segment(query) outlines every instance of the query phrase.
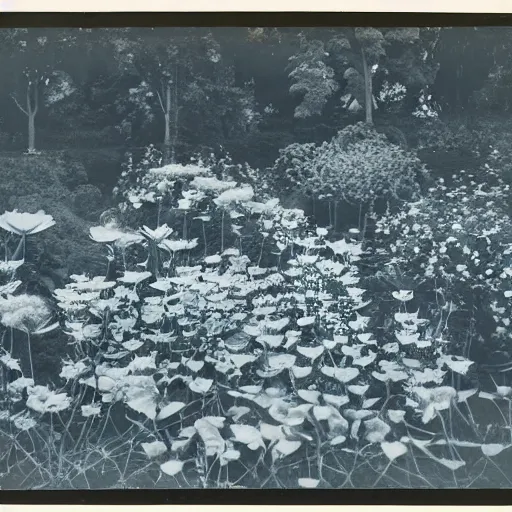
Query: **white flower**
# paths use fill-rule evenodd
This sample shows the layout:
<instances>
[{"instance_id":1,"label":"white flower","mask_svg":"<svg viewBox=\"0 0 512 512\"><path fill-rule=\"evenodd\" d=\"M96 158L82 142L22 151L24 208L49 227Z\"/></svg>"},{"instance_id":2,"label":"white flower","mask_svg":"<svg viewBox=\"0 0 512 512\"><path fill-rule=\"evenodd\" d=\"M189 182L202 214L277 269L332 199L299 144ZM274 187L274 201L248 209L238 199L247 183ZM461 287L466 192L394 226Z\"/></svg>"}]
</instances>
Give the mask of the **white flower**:
<instances>
[{"instance_id":1,"label":"white flower","mask_svg":"<svg viewBox=\"0 0 512 512\"><path fill-rule=\"evenodd\" d=\"M91 239L97 242L104 243L110 243L115 241L121 238L124 234L123 232L117 229L109 227L101 226L95 226L90 228L90 235Z\"/></svg>"},{"instance_id":2,"label":"white flower","mask_svg":"<svg viewBox=\"0 0 512 512\"><path fill-rule=\"evenodd\" d=\"M372 418L372 419L364 421L366 432L365 438L371 443L384 442L387 435L391 430L388 424L379 418Z\"/></svg>"},{"instance_id":3,"label":"white flower","mask_svg":"<svg viewBox=\"0 0 512 512\"><path fill-rule=\"evenodd\" d=\"M206 168L196 165L190 164L185 165L179 164L170 164L162 167L150 169L147 173L148 177L155 180L168 179L175 180L181 178L193 177L206 174L207 170Z\"/></svg>"},{"instance_id":4,"label":"white flower","mask_svg":"<svg viewBox=\"0 0 512 512\"><path fill-rule=\"evenodd\" d=\"M105 277L101 276L96 276L91 280L80 280L79 282L68 285L71 288L78 291L99 291L112 288L117 284L113 281L105 281Z\"/></svg>"},{"instance_id":5,"label":"white flower","mask_svg":"<svg viewBox=\"0 0 512 512\"><path fill-rule=\"evenodd\" d=\"M0 272L5 273L12 273L16 270L22 265L24 264L24 259L20 259L22 260L0 261Z\"/></svg>"},{"instance_id":6,"label":"white flower","mask_svg":"<svg viewBox=\"0 0 512 512\"><path fill-rule=\"evenodd\" d=\"M11 212L6 212L0 216L0 227L10 232L22 235L34 234L47 229L56 224L52 216L45 214L45 212L41 210L34 214L18 212L16 209Z\"/></svg>"},{"instance_id":7,"label":"white flower","mask_svg":"<svg viewBox=\"0 0 512 512\"><path fill-rule=\"evenodd\" d=\"M204 258L204 262L207 264L212 264L210 265L217 264L218 264L222 262L222 259L220 255L217 254L215 255L208 256Z\"/></svg>"},{"instance_id":8,"label":"white flower","mask_svg":"<svg viewBox=\"0 0 512 512\"><path fill-rule=\"evenodd\" d=\"M183 210L188 210L192 208L192 202L189 198L178 199L178 209Z\"/></svg>"},{"instance_id":9,"label":"white flower","mask_svg":"<svg viewBox=\"0 0 512 512\"><path fill-rule=\"evenodd\" d=\"M118 278L118 281L125 283L132 284L137 284L151 277L152 273L147 271L145 272L125 271L123 276Z\"/></svg>"},{"instance_id":10,"label":"white flower","mask_svg":"<svg viewBox=\"0 0 512 512\"><path fill-rule=\"evenodd\" d=\"M2 286L0 286L0 295L12 295L21 284L21 281L17 280L16 281L12 281Z\"/></svg>"},{"instance_id":11,"label":"white flower","mask_svg":"<svg viewBox=\"0 0 512 512\"><path fill-rule=\"evenodd\" d=\"M495 443L493 444L483 444L481 445L481 449L483 454L489 457L497 455L502 452L505 448L505 446L501 444Z\"/></svg>"},{"instance_id":12,"label":"white flower","mask_svg":"<svg viewBox=\"0 0 512 512\"><path fill-rule=\"evenodd\" d=\"M172 234L173 230L165 224L153 230L144 225L140 232L144 235L158 243Z\"/></svg>"},{"instance_id":13,"label":"white flower","mask_svg":"<svg viewBox=\"0 0 512 512\"><path fill-rule=\"evenodd\" d=\"M51 313L45 301L41 298L34 295L23 294L16 296L9 295L6 299L0 298L0 321L4 326L9 327L27 332L36 332L40 329L45 328L48 324Z\"/></svg>"},{"instance_id":14,"label":"white flower","mask_svg":"<svg viewBox=\"0 0 512 512\"><path fill-rule=\"evenodd\" d=\"M350 328L356 331L364 331L366 328L370 320L370 317L367 317L363 316L356 312L356 320L348 322L348 324Z\"/></svg>"},{"instance_id":15,"label":"white flower","mask_svg":"<svg viewBox=\"0 0 512 512\"><path fill-rule=\"evenodd\" d=\"M224 191L236 187L237 183L233 181L223 181L219 180L215 177L206 177L196 176L190 184L190 186L200 190L207 191L223 192Z\"/></svg>"},{"instance_id":16,"label":"white flower","mask_svg":"<svg viewBox=\"0 0 512 512\"><path fill-rule=\"evenodd\" d=\"M77 377L87 370L87 366L81 361L77 362L68 361L64 363L63 368L59 376L67 381L68 381Z\"/></svg>"},{"instance_id":17,"label":"white flower","mask_svg":"<svg viewBox=\"0 0 512 512\"><path fill-rule=\"evenodd\" d=\"M50 390L44 386L36 386L28 389L28 398L26 403L27 407L42 414L48 412L52 413L62 411L68 408L71 404L71 398L65 393L60 393L58 394Z\"/></svg>"},{"instance_id":18,"label":"white flower","mask_svg":"<svg viewBox=\"0 0 512 512\"><path fill-rule=\"evenodd\" d=\"M415 330L419 326L427 323L427 320L418 318L418 312L412 313L405 313L397 312L394 316L396 321L404 326L409 330Z\"/></svg>"},{"instance_id":19,"label":"white flower","mask_svg":"<svg viewBox=\"0 0 512 512\"><path fill-rule=\"evenodd\" d=\"M409 301L413 299L413 291L403 290L399 290L401 291L394 291L392 294L395 299L399 301L404 302Z\"/></svg>"},{"instance_id":20,"label":"white flower","mask_svg":"<svg viewBox=\"0 0 512 512\"><path fill-rule=\"evenodd\" d=\"M82 414L85 417L95 416L100 414L101 412L101 404L99 404L93 403L95 404L83 405L81 406Z\"/></svg>"},{"instance_id":21,"label":"white flower","mask_svg":"<svg viewBox=\"0 0 512 512\"><path fill-rule=\"evenodd\" d=\"M404 410L395 410L389 409L387 412L388 418L394 423L398 423L402 422L406 414Z\"/></svg>"},{"instance_id":22,"label":"white flower","mask_svg":"<svg viewBox=\"0 0 512 512\"><path fill-rule=\"evenodd\" d=\"M111 243L115 242L117 246L128 246L132 244L141 242L143 238L140 234L125 232L111 226L96 226L90 228L90 238L99 243Z\"/></svg>"},{"instance_id":23,"label":"white flower","mask_svg":"<svg viewBox=\"0 0 512 512\"><path fill-rule=\"evenodd\" d=\"M344 239L337 241L332 243L327 241L326 245L330 247L334 253L339 255L343 255L347 254L351 256L353 261L357 261L362 253L363 252L362 248L360 244L347 243Z\"/></svg>"},{"instance_id":24,"label":"white flower","mask_svg":"<svg viewBox=\"0 0 512 512\"><path fill-rule=\"evenodd\" d=\"M248 446L248 448L252 450L256 450L260 447L265 448L265 445L261 434L259 430L255 427L248 425L242 425L232 424L230 427L235 437L235 441L239 442Z\"/></svg>"},{"instance_id":25,"label":"white flower","mask_svg":"<svg viewBox=\"0 0 512 512\"><path fill-rule=\"evenodd\" d=\"M252 187L248 186L237 188L231 188L221 193L214 201L218 206L226 206L233 203L250 201L253 198L254 194Z\"/></svg>"},{"instance_id":26,"label":"white flower","mask_svg":"<svg viewBox=\"0 0 512 512\"><path fill-rule=\"evenodd\" d=\"M189 250L197 247L198 243L197 238L190 240L163 240L159 245L160 248L165 249L171 252L174 252L184 250Z\"/></svg>"},{"instance_id":27,"label":"white flower","mask_svg":"<svg viewBox=\"0 0 512 512\"><path fill-rule=\"evenodd\" d=\"M465 375L467 372L470 366L474 364L473 362L463 357L459 356L443 355L437 359L437 364L440 369L445 364L453 371L460 374Z\"/></svg>"},{"instance_id":28,"label":"white flower","mask_svg":"<svg viewBox=\"0 0 512 512\"><path fill-rule=\"evenodd\" d=\"M21 395L24 389L30 386L34 386L34 380L30 378L20 377L9 384L7 389L10 394L14 395L15 399L19 400L21 399Z\"/></svg>"},{"instance_id":29,"label":"white flower","mask_svg":"<svg viewBox=\"0 0 512 512\"><path fill-rule=\"evenodd\" d=\"M307 478L299 478L298 481L300 487L307 488L313 488L317 487L319 483L319 479Z\"/></svg>"},{"instance_id":30,"label":"white flower","mask_svg":"<svg viewBox=\"0 0 512 512\"><path fill-rule=\"evenodd\" d=\"M447 386L442 386L434 388L425 388L420 386L416 386L412 390L415 395L421 400L421 407L423 410L423 415L422 419L423 423L427 423L435 417L437 411L445 410L449 408L452 401L456 398L457 394L456 390L454 388Z\"/></svg>"},{"instance_id":31,"label":"white flower","mask_svg":"<svg viewBox=\"0 0 512 512\"><path fill-rule=\"evenodd\" d=\"M146 454L149 458L154 458L160 456L168 450L164 442L156 440L150 443L141 443L141 445L144 450Z\"/></svg>"},{"instance_id":32,"label":"white flower","mask_svg":"<svg viewBox=\"0 0 512 512\"><path fill-rule=\"evenodd\" d=\"M406 445L398 441L392 442L382 442L381 445L382 450L391 462L397 458L405 454L408 450Z\"/></svg>"},{"instance_id":33,"label":"white flower","mask_svg":"<svg viewBox=\"0 0 512 512\"><path fill-rule=\"evenodd\" d=\"M184 463L182 461L178 460L170 460L160 466L161 471L166 474L172 476L174 476L181 472L183 468Z\"/></svg>"},{"instance_id":34,"label":"white flower","mask_svg":"<svg viewBox=\"0 0 512 512\"><path fill-rule=\"evenodd\" d=\"M19 429L25 431L29 430L37 425L37 423L27 412L16 415L12 419L14 425Z\"/></svg>"}]
</instances>

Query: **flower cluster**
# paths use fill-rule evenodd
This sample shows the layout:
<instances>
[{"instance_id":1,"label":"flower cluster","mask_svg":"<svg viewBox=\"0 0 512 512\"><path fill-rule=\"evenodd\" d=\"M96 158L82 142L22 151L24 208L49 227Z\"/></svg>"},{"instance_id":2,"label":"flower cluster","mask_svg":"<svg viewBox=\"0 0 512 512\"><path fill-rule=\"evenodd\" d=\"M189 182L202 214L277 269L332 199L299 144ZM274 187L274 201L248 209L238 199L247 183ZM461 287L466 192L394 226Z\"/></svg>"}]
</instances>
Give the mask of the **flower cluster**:
<instances>
[{"instance_id":1,"label":"flower cluster","mask_svg":"<svg viewBox=\"0 0 512 512\"><path fill-rule=\"evenodd\" d=\"M400 286L400 276L408 276L410 286L420 294L422 310L430 318L435 319L452 338L456 347L468 343L468 332L487 332L485 338L481 337L477 340L488 344L492 338L510 337L508 300L510 285L510 255L512 251L512 233L506 212L509 188L493 168L492 159L482 168L483 179L463 171L451 177L452 184L449 189L441 177L422 200L410 204L399 213L389 213L376 220L376 238L372 245L375 262L381 269L382 276ZM494 319L495 329L488 330Z\"/></svg>"},{"instance_id":2,"label":"flower cluster","mask_svg":"<svg viewBox=\"0 0 512 512\"><path fill-rule=\"evenodd\" d=\"M386 80L384 82L378 96L379 101L383 103L399 103L405 98L407 90L405 86L399 83L390 84Z\"/></svg>"},{"instance_id":3,"label":"flower cluster","mask_svg":"<svg viewBox=\"0 0 512 512\"><path fill-rule=\"evenodd\" d=\"M431 95L426 95L423 91L418 100L418 106L412 114L415 117L422 119L437 119L439 116L439 107L433 103Z\"/></svg>"}]
</instances>

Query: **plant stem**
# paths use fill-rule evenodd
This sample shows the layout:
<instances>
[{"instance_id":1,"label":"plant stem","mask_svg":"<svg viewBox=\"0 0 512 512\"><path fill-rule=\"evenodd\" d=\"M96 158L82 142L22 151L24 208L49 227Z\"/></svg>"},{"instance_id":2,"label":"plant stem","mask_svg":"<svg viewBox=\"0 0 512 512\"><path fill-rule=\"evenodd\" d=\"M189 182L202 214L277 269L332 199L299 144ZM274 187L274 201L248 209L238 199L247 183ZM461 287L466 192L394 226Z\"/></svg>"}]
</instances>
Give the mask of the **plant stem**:
<instances>
[{"instance_id":1,"label":"plant stem","mask_svg":"<svg viewBox=\"0 0 512 512\"><path fill-rule=\"evenodd\" d=\"M225 251L224 250L224 219L225 213L223 209L222 213L221 224L221 252Z\"/></svg>"},{"instance_id":2,"label":"plant stem","mask_svg":"<svg viewBox=\"0 0 512 512\"><path fill-rule=\"evenodd\" d=\"M24 236L22 236L13 256L12 255L12 259L14 262L17 258L23 246L24 249ZM6 245L6 252L7 250L7 243ZM7 252L6 254L6 260L7 258Z\"/></svg>"},{"instance_id":3,"label":"plant stem","mask_svg":"<svg viewBox=\"0 0 512 512\"><path fill-rule=\"evenodd\" d=\"M27 331L28 348L30 364L31 372L31 377L33 381L34 379L33 363L32 359L31 348L30 333Z\"/></svg>"},{"instance_id":4,"label":"plant stem","mask_svg":"<svg viewBox=\"0 0 512 512\"><path fill-rule=\"evenodd\" d=\"M206 258L207 254L207 241L205 225L204 221L202 221L202 227L204 243L204 255Z\"/></svg>"}]
</instances>

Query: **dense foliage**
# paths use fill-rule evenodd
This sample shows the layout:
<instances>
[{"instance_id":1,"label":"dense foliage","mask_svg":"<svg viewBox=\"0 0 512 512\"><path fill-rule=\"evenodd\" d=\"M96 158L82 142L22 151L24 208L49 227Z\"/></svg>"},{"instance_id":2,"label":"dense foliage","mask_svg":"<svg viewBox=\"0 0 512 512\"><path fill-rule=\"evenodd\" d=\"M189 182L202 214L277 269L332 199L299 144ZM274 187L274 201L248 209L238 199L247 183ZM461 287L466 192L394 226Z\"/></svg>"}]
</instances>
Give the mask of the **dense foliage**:
<instances>
[{"instance_id":1,"label":"dense foliage","mask_svg":"<svg viewBox=\"0 0 512 512\"><path fill-rule=\"evenodd\" d=\"M417 157L404 151L399 147L389 142L386 137L364 123L358 123L342 130L330 141L318 146L310 143L302 145L294 144L283 149L272 170L275 179L284 180L284 186L290 189L297 187L310 196L320 200L342 200L357 204L370 204L377 199L402 200L415 197L419 191L419 186L425 173L423 166Z\"/></svg>"}]
</instances>

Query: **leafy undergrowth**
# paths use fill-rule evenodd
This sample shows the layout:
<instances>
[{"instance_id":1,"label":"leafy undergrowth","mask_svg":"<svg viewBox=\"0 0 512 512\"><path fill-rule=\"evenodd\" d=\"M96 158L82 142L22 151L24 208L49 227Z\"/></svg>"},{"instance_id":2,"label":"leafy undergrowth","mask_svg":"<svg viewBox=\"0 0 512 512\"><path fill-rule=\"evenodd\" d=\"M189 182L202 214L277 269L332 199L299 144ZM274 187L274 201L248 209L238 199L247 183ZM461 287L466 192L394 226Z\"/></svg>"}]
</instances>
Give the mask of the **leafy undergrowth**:
<instances>
[{"instance_id":1,"label":"leafy undergrowth","mask_svg":"<svg viewBox=\"0 0 512 512\"><path fill-rule=\"evenodd\" d=\"M25 278L32 281L41 280L52 290L80 268L88 267L99 271L101 255L96 246L83 235L92 224L89 220L92 216L97 217L103 206L103 202L98 189L88 183L88 177L84 167L77 160L61 154L51 154L45 153L38 156L18 155L14 157L0 156L3 178L0 187L0 203L10 210L16 208L22 211L33 213L43 209L54 217L57 223L53 230L46 231L36 238L29 240L31 247L26 259Z\"/></svg>"},{"instance_id":2,"label":"leafy undergrowth","mask_svg":"<svg viewBox=\"0 0 512 512\"><path fill-rule=\"evenodd\" d=\"M256 453L246 446L237 461L226 462L197 454L193 457L182 459L169 458L168 444L160 440L148 441L146 429L136 423L121 433L112 434L119 425L112 417L114 407L109 407L101 419L81 421L74 436L70 433L69 424L57 426L63 416L55 412L51 430L42 426L27 428L25 415L3 422L1 437L4 449L1 464L2 489L196 488L203 487L230 488L282 488L299 487L350 488L509 488L511 483L509 450L512 445L509 413L510 399L496 394L493 398L474 395L469 398L462 392L450 409L437 413L437 420L427 427L402 426L404 434L399 441L378 444L356 443L350 448L325 444L320 448L306 442L294 453L278 461L261 446ZM263 437L263 445L272 451L270 439ZM479 419L493 424L485 427L473 422ZM260 432L269 432L270 426L261 423ZM396 428L390 417L397 418L392 412L386 419Z\"/></svg>"},{"instance_id":3,"label":"leafy undergrowth","mask_svg":"<svg viewBox=\"0 0 512 512\"><path fill-rule=\"evenodd\" d=\"M414 308L415 291L408 289L389 290L385 301L379 295L378 308L386 304L385 314L376 314L372 296L362 287L361 266L372 253L356 240L357 230L339 238L327 228L313 226L301 210L284 208L253 169L223 164L194 163L151 168L125 177L119 215L104 216L102 225L90 227L89 238L105 247L107 275L73 274L66 286L53 292L61 321L55 322L49 305L37 296L17 293L22 260L5 261L0 314L5 333L0 365L3 402L1 416L3 488L207 487L365 487L481 487L509 485L506 453L512 445L512 389L500 385L489 391L459 385L474 363L452 349L445 331L432 324L431 312ZM62 387L38 385L31 358L31 341L63 329L71 347L60 372ZM31 248L25 241L52 227L55 220L42 212L25 215L15 211L0 216L0 227L16 236L23 254ZM26 334L29 367L12 356L13 329ZM156 227L131 226L129 221L144 218L156 220Z\"/></svg>"}]
</instances>

